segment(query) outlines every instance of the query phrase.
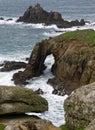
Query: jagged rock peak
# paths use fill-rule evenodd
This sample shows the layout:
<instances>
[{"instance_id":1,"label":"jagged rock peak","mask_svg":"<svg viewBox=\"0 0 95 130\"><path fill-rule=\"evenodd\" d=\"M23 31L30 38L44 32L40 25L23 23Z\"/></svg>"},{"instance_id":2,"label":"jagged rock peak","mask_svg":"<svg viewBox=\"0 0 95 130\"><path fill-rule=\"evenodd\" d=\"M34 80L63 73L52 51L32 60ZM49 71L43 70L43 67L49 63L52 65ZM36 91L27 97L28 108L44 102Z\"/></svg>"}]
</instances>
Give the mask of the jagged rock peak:
<instances>
[{"instance_id":1,"label":"jagged rock peak","mask_svg":"<svg viewBox=\"0 0 95 130\"><path fill-rule=\"evenodd\" d=\"M74 26L81 26L85 24L85 21L83 20L79 21L77 20L69 22L69 21L64 20L59 12L54 12L56 11L52 12L54 11L49 12L45 10L41 7L39 3L38 3L34 6L29 6L29 7L25 12L23 16L19 17L20 18L16 21L18 22L33 23L45 23L47 25L55 24L58 26L56 27L63 28L63 27L66 28Z\"/></svg>"}]
</instances>

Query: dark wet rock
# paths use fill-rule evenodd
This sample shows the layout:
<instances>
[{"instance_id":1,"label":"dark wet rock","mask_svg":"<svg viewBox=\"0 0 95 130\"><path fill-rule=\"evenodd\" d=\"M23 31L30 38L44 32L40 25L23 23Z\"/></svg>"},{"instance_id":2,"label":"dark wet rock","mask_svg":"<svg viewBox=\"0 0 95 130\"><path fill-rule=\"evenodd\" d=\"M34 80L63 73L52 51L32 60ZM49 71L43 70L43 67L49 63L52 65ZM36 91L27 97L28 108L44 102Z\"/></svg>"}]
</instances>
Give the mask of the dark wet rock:
<instances>
[{"instance_id":1,"label":"dark wet rock","mask_svg":"<svg viewBox=\"0 0 95 130\"><path fill-rule=\"evenodd\" d=\"M42 97L34 92L30 89L22 87L15 86L17 87L11 86L0 86L0 115L13 114L21 114L31 112L43 112L48 110L48 104L46 100Z\"/></svg>"},{"instance_id":2,"label":"dark wet rock","mask_svg":"<svg viewBox=\"0 0 95 130\"><path fill-rule=\"evenodd\" d=\"M8 19L6 20L9 21L13 20L14 19L10 18Z\"/></svg>"},{"instance_id":3,"label":"dark wet rock","mask_svg":"<svg viewBox=\"0 0 95 130\"><path fill-rule=\"evenodd\" d=\"M41 4L38 4L33 7L31 6L27 9L22 17L18 17L20 18L16 21L18 22L33 23L45 23L45 25L57 24L56 25L58 26L56 27L63 28L68 28L74 26L81 26L85 25L85 21L83 19L80 21L77 20L73 21L70 22L63 19L60 13L56 12L51 12L53 11L49 12L45 11L40 5Z\"/></svg>"},{"instance_id":4,"label":"dark wet rock","mask_svg":"<svg viewBox=\"0 0 95 130\"><path fill-rule=\"evenodd\" d=\"M0 20L4 20L4 18L2 17L0 17Z\"/></svg>"},{"instance_id":5,"label":"dark wet rock","mask_svg":"<svg viewBox=\"0 0 95 130\"><path fill-rule=\"evenodd\" d=\"M29 61L29 58L24 59L27 61Z\"/></svg>"},{"instance_id":6,"label":"dark wet rock","mask_svg":"<svg viewBox=\"0 0 95 130\"><path fill-rule=\"evenodd\" d=\"M94 72L95 64L95 32L92 30L76 30L78 31L70 32L66 33L56 37L44 40L39 43L36 44L33 50L31 55L27 66L24 71L21 71L15 74L14 73L13 79L15 84L26 84L28 79L41 75L44 69L44 62L47 56L51 54L54 56L55 61L51 69L52 73L56 76L53 78L48 80L48 84L49 82L54 88L54 92L52 93L57 93L61 95L68 94L69 94L74 90L78 88L83 85L85 85L91 83L95 81L95 70ZM93 36L91 38L91 40L89 36Z\"/></svg>"},{"instance_id":7,"label":"dark wet rock","mask_svg":"<svg viewBox=\"0 0 95 130\"><path fill-rule=\"evenodd\" d=\"M11 61L3 61L5 62L0 65L1 66L3 66L0 70L2 72L10 71L18 69L25 68L26 67L26 63L25 62L21 62Z\"/></svg>"},{"instance_id":8,"label":"dark wet rock","mask_svg":"<svg viewBox=\"0 0 95 130\"><path fill-rule=\"evenodd\" d=\"M83 86L74 91L65 101L64 103L65 117L66 123L69 127L72 130L77 128L84 127L84 128L87 127L85 130L94 130L95 126L95 81L94 83L86 85L87 86Z\"/></svg>"},{"instance_id":9,"label":"dark wet rock","mask_svg":"<svg viewBox=\"0 0 95 130\"><path fill-rule=\"evenodd\" d=\"M39 88L39 89L36 90L35 93L40 94L44 94L43 90Z\"/></svg>"}]
</instances>

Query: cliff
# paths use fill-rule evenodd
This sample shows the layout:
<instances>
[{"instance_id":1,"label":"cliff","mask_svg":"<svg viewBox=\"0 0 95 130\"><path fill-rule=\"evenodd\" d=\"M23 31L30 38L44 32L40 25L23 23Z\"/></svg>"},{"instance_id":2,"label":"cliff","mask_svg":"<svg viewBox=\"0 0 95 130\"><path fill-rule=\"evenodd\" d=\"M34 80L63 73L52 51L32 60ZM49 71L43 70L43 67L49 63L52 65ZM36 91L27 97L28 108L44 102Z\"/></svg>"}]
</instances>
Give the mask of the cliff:
<instances>
[{"instance_id":1,"label":"cliff","mask_svg":"<svg viewBox=\"0 0 95 130\"><path fill-rule=\"evenodd\" d=\"M49 83L54 87L54 93L59 93L60 95L64 95L65 93L70 94L72 91L81 86L84 85L91 83L95 81L95 37L95 32L92 30L76 30L78 31L70 32L66 33L56 37L41 41L41 42L36 44L31 55L27 67L26 65L26 69L22 72L21 71L15 74L14 73L13 79L15 84L25 84L27 83L26 80L31 78L35 76L39 76L43 71L45 69L44 62L47 56L51 54L53 54L55 61L55 62L51 69L52 73L56 76L52 79L49 79L48 82Z\"/></svg>"}]
</instances>

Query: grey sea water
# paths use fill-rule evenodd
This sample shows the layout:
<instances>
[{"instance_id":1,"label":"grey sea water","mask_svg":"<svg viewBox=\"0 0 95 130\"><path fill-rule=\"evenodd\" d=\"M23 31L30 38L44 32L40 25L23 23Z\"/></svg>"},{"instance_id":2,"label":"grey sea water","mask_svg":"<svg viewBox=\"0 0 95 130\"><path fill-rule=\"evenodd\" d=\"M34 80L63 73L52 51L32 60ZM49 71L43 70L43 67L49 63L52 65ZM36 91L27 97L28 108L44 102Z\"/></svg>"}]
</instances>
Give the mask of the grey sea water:
<instances>
[{"instance_id":1,"label":"grey sea water","mask_svg":"<svg viewBox=\"0 0 95 130\"><path fill-rule=\"evenodd\" d=\"M65 20L69 20L82 19L82 18L88 21L95 21L95 0L82 0L78 1L74 0L50 0L52 1L46 0L6 0L0 0L0 17L9 18L17 18L22 15L23 15L24 11L31 5L35 5L36 3L40 3L42 7L48 11L56 11L60 12ZM21 51L23 55L24 54L30 54L31 51L35 43L41 40L42 39L47 38L49 33L53 33L54 29L55 28L52 28L44 29L38 26L38 29L36 25L36 28L31 26L23 25L19 24L21 25L14 24L13 22L10 22L10 24L7 22L1 21L0 24L0 55L13 55L19 53L21 57ZM47 34L47 35L43 35L46 34Z\"/></svg>"},{"instance_id":2,"label":"grey sea water","mask_svg":"<svg viewBox=\"0 0 95 130\"><path fill-rule=\"evenodd\" d=\"M77 29L83 29L90 28L95 30L95 0L78 0L80 1L74 0L43 0L0 0L0 17L4 17L4 20L0 20L0 63L1 63L5 60L20 60L24 61L26 57L29 57L32 51L35 44L43 39L54 36L58 35L61 33L56 33L55 29L60 30L55 25L47 26L43 26L43 24L32 24L16 23L16 19L20 16L22 16L24 12L30 5L34 5L38 3L46 10L49 11L57 11L61 13L63 18L66 20L85 19L86 21L90 21L90 23L87 23L85 26L81 27L74 27L66 29L61 29L63 32L76 30ZM52 93L53 87L47 84L48 77L49 78L53 76L50 71L51 65L53 64L54 60L52 56L49 56L46 60L47 70L45 70L43 74L39 77L34 78L30 80L30 84L25 87L27 87L35 90L39 88L40 88L46 93L42 96L45 97L48 101L49 105L49 109L47 112L43 113L39 113L38 116L45 119L51 120L54 124L58 126L64 123L65 122L64 117L64 110L63 105L64 99L68 96L60 97L62 96L53 95ZM18 71L13 71L11 72L0 72L0 85L13 85L14 87L14 83L11 81L13 73ZM6 20L10 18L12 18L13 19L8 21ZM30 114L30 115L35 113L27 113Z\"/></svg>"}]
</instances>

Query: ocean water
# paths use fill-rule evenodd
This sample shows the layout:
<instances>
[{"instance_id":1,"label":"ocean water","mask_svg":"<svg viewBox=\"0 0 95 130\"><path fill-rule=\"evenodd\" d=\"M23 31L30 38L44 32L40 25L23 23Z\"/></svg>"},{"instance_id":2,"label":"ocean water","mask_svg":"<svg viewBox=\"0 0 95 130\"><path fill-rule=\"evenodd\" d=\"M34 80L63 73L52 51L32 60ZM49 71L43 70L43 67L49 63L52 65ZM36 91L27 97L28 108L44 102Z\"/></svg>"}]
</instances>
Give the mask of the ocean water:
<instances>
[{"instance_id":1,"label":"ocean water","mask_svg":"<svg viewBox=\"0 0 95 130\"><path fill-rule=\"evenodd\" d=\"M4 20L0 20L0 63L1 63L6 60L11 61L13 60L18 61L25 61L25 58L30 56L31 53L35 44L43 39L50 38L48 37L53 37L62 33L62 32L55 32L58 31L63 31L63 34L64 33L69 31L73 31L77 29L94 29L95 31L95 0L82 0L78 1L74 0L50 0L52 1L46 0L0 0L0 17L4 17ZM47 65L47 69L44 72L40 77L36 77L30 80L30 82L26 87L36 90L40 88L45 92L42 96L46 98L49 104L49 109L47 112L43 113L38 113L37 115L42 118L45 119L52 121L56 126L59 126L65 123L64 114L64 110L63 105L64 101L67 97L67 95L63 96L53 95L52 93L53 89L52 86L48 85L47 82L48 78L54 77L50 71L51 67L54 62L54 59L52 55L49 55L44 63ZM57 11L61 13L63 18L66 20L72 20L79 19L79 20L83 18L87 21L86 25L82 27L75 27L64 29L65 28L60 29L55 26L57 25L45 26L42 24L32 24L16 23L16 21L18 17L23 15L24 11L31 5L35 5L36 3L40 3L42 7L48 11ZM0 85L7 85L7 86L11 85L15 86L13 82L12 80L11 82L12 76L13 74L19 70L15 70L17 71L5 72L0 72ZM36 114L37 113L26 113L30 115ZM12 18L12 21L7 19Z\"/></svg>"}]
</instances>

